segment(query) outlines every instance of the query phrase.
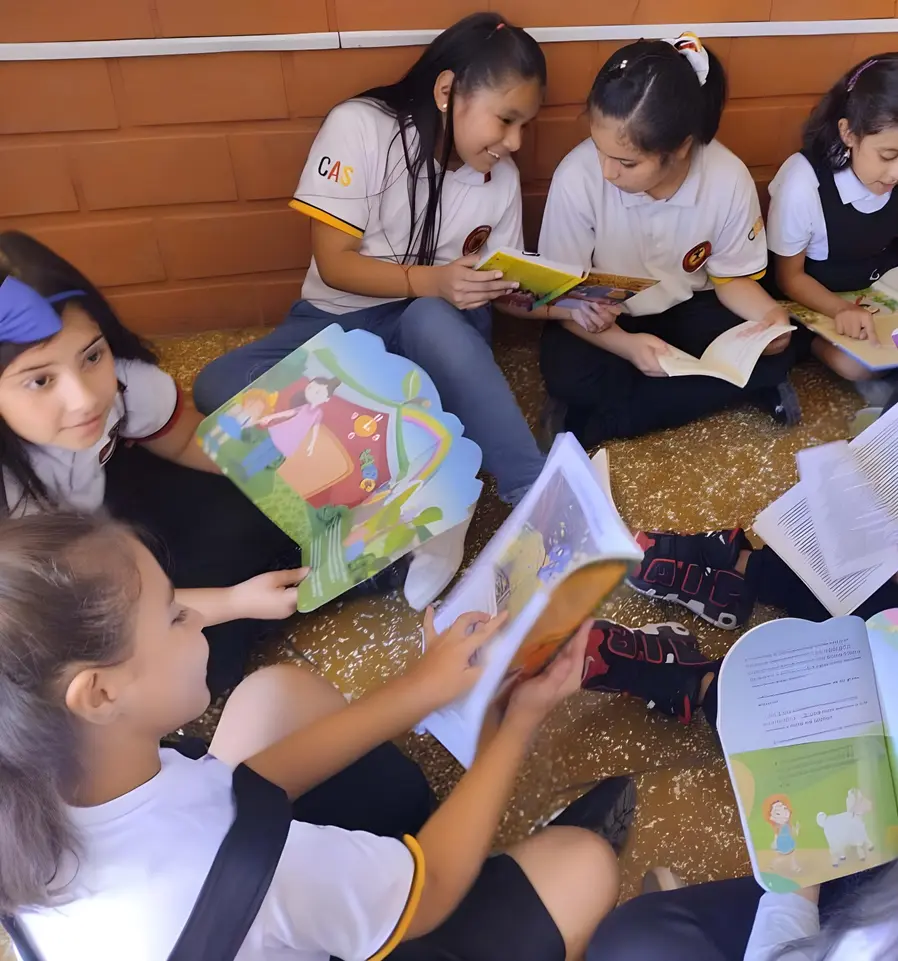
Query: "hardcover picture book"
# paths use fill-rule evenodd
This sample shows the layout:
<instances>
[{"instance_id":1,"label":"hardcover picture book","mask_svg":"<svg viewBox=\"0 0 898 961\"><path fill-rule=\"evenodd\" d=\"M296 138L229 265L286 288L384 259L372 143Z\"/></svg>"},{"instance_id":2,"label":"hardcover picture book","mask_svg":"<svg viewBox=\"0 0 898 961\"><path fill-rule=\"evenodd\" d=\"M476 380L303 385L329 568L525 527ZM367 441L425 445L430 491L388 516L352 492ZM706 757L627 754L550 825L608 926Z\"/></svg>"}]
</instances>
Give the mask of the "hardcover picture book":
<instances>
[{"instance_id":1,"label":"hardcover picture book","mask_svg":"<svg viewBox=\"0 0 898 961\"><path fill-rule=\"evenodd\" d=\"M299 587L298 610L311 611L377 573L420 544L464 521L474 509L483 484L476 478L482 461L479 446L463 436L460 420L444 411L429 375L407 359L387 352L380 338L362 330L345 332L335 323L302 345L203 421L197 433L203 450L251 501L302 548L302 562L312 570Z\"/></svg>"}]
</instances>

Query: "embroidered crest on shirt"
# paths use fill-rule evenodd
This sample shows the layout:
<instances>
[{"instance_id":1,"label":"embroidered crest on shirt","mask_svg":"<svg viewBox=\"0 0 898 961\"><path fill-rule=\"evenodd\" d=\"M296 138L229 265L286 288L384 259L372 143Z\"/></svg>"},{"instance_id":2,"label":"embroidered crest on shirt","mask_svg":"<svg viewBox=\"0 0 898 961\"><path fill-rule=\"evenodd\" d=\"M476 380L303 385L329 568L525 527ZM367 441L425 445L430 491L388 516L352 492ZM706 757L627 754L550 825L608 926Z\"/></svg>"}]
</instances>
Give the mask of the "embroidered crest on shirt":
<instances>
[{"instance_id":1,"label":"embroidered crest on shirt","mask_svg":"<svg viewBox=\"0 0 898 961\"><path fill-rule=\"evenodd\" d=\"M688 273L693 273L702 267L712 253L712 245L710 241L704 241L694 247L684 256L682 264L684 270Z\"/></svg>"},{"instance_id":2,"label":"embroidered crest on shirt","mask_svg":"<svg viewBox=\"0 0 898 961\"><path fill-rule=\"evenodd\" d=\"M760 235L764 228L763 216L759 216L753 225L748 235L749 241L753 241Z\"/></svg>"},{"instance_id":3,"label":"embroidered crest on shirt","mask_svg":"<svg viewBox=\"0 0 898 961\"><path fill-rule=\"evenodd\" d=\"M487 241L492 231L492 227L487 225L482 225L475 228L467 237L464 242L462 256L470 256L479 253Z\"/></svg>"}]
</instances>

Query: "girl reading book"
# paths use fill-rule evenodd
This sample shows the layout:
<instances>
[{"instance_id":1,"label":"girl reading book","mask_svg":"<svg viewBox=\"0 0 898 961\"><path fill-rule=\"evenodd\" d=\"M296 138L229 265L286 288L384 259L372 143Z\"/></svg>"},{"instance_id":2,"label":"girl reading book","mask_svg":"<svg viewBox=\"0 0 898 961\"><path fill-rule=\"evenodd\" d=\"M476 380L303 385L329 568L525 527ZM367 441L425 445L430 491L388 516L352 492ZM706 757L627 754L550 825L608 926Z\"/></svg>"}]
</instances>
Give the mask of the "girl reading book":
<instances>
[{"instance_id":1,"label":"girl reading book","mask_svg":"<svg viewBox=\"0 0 898 961\"><path fill-rule=\"evenodd\" d=\"M540 254L556 261L606 273L658 280L658 284L629 303L626 314L610 306L572 314L550 307L541 347L541 367L551 399L543 415L547 432L571 429L585 445L680 425L748 398L766 408L781 423L796 423L800 416L797 399L786 377L792 358L788 334L770 344L744 390L705 375L667 378L658 360L672 345L698 357L719 334L749 319L765 326L788 324L787 314L758 284L768 261L757 191L745 165L715 139L726 97L726 78L718 59L695 37L687 33L673 41L639 41L619 49L601 68L588 97L591 136L565 157L553 176L540 238Z\"/></svg>"},{"instance_id":2,"label":"girl reading book","mask_svg":"<svg viewBox=\"0 0 898 961\"><path fill-rule=\"evenodd\" d=\"M523 129L539 110L546 79L545 60L536 40L498 15L479 12L440 33L401 80L365 91L331 110L313 144L292 205L312 220L312 260L300 299L276 331L213 362L198 376L193 393L199 410L212 411L308 339L334 322L347 329L365 328L381 336L388 350L407 356L429 372L446 410L456 415L483 452L483 466L496 477L500 498L514 505L540 473L544 460L491 351L491 301L510 290L499 273L473 270L480 253L506 246L522 248L522 206L519 174L511 156L520 148ZM421 609L448 584L462 560L466 524L422 546L412 561L406 584L406 598Z\"/></svg>"},{"instance_id":3,"label":"girl reading book","mask_svg":"<svg viewBox=\"0 0 898 961\"><path fill-rule=\"evenodd\" d=\"M439 637L427 618L428 651L406 674L348 705L323 679L292 665L277 665L252 674L228 700L208 754L197 761L159 746L159 738L201 714L210 702L205 682L207 652L200 613L180 603L154 557L128 529L93 515L43 514L7 521L0 529L0 879L0 918L45 961L107 961L132 957L165 961L177 941L234 817L233 772L241 763L297 801L293 815L308 809L308 798L377 745L401 734L430 711L467 692L480 674L473 657L504 621L467 613ZM391 958L397 961L473 960L507 957L522 961L561 961L581 957L593 929L618 899L617 860L602 831L621 844L626 832L618 800L633 796L629 778L609 779L568 808L555 825L495 857L487 857L523 759L545 715L578 688L585 638L583 630L545 673L517 688L483 740L478 758L446 801L410 836L389 837L335 826L331 820L294 820L269 887L239 953L240 961Z\"/></svg>"},{"instance_id":4,"label":"girl reading book","mask_svg":"<svg viewBox=\"0 0 898 961\"><path fill-rule=\"evenodd\" d=\"M892 190L898 180L898 52L871 56L847 72L832 88L815 109L806 126L802 150L787 159L770 185L771 201L768 222L768 245L773 255L774 279L782 295L834 319L836 331L855 339L876 340L871 313L866 308L838 296L839 292L862 291L898 264L898 199ZM797 335L801 345L842 377L862 384L877 375L830 342L803 329ZM880 406L888 392L889 384L858 386L863 395Z\"/></svg>"}]
</instances>

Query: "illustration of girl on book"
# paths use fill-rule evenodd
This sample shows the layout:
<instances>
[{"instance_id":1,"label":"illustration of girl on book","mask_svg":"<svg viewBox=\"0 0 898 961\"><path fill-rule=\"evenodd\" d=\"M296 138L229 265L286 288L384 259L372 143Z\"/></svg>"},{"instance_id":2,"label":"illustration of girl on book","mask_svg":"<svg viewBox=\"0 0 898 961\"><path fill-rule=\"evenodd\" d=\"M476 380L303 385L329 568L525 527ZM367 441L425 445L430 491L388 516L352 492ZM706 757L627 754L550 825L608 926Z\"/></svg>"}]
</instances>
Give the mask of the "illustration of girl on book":
<instances>
[{"instance_id":1,"label":"illustration of girl on book","mask_svg":"<svg viewBox=\"0 0 898 961\"><path fill-rule=\"evenodd\" d=\"M248 480L267 468L278 468L285 459L298 451L307 440L306 453L311 455L314 450L323 416L322 407L332 396L342 382L337 378L314 377L293 400L294 406L286 410L270 414L257 421L258 426L267 429L268 433L264 440L245 456L241 464L243 479Z\"/></svg>"},{"instance_id":2,"label":"illustration of girl on book","mask_svg":"<svg viewBox=\"0 0 898 961\"><path fill-rule=\"evenodd\" d=\"M207 454L217 453L221 446L229 440L240 440L244 429L255 425L272 412L278 395L259 388L251 388L242 393L237 400L222 413L203 439L203 447Z\"/></svg>"},{"instance_id":3,"label":"illustration of girl on book","mask_svg":"<svg viewBox=\"0 0 898 961\"><path fill-rule=\"evenodd\" d=\"M774 837L771 847L777 854L772 865L775 870L786 862L791 873L800 873L801 869L795 856L796 846L796 839L800 832L800 825L792 821L793 815L791 802L786 795L774 795L764 800L764 816L773 829Z\"/></svg>"}]
</instances>

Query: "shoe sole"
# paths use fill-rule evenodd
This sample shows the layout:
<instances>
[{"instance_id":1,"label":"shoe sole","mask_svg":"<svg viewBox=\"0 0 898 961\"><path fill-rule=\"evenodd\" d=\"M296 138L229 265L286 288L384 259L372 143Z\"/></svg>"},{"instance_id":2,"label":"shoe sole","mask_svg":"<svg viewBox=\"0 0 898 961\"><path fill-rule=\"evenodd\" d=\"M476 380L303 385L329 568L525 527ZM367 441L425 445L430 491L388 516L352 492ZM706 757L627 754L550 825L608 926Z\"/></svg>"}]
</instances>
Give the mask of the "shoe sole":
<instances>
[{"instance_id":1,"label":"shoe sole","mask_svg":"<svg viewBox=\"0 0 898 961\"><path fill-rule=\"evenodd\" d=\"M638 593L654 600L665 601L676 604L688 610L706 622L725 630L735 630L741 626L739 621L734 615L723 613L717 617L707 613L704 602L696 600L683 601L678 594L662 594L651 588L645 589L637 587L628 578L626 582L628 587Z\"/></svg>"},{"instance_id":2,"label":"shoe sole","mask_svg":"<svg viewBox=\"0 0 898 961\"><path fill-rule=\"evenodd\" d=\"M802 415L800 404L797 393L792 385L788 383L777 386L777 391L780 403L778 404L782 409L782 422L784 426L796 426L801 423Z\"/></svg>"},{"instance_id":3,"label":"shoe sole","mask_svg":"<svg viewBox=\"0 0 898 961\"><path fill-rule=\"evenodd\" d=\"M590 830L607 840L618 856L625 845L635 813L637 797L635 784L632 778L625 776L618 776L602 780L570 805L550 822L549 826L575 826Z\"/></svg>"}]
</instances>

